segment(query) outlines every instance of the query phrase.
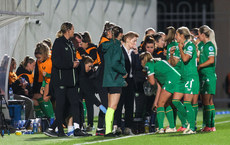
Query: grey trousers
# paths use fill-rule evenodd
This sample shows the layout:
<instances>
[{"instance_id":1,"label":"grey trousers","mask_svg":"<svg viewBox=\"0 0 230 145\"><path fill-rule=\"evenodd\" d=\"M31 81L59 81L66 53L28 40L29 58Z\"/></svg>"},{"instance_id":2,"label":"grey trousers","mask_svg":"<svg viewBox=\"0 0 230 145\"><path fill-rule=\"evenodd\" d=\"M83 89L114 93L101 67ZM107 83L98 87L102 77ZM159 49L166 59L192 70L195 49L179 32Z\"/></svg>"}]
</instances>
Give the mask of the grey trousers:
<instances>
[{"instance_id":1,"label":"grey trousers","mask_svg":"<svg viewBox=\"0 0 230 145\"><path fill-rule=\"evenodd\" d=\"M25 120L32 119L34 119L35 118L34 107L33 101L29 98L25 96L21 95L18 95L14 94L14 99L17 100L24 100L25 102L24 101L25 105Z\"/></svg>"}]
</instances>

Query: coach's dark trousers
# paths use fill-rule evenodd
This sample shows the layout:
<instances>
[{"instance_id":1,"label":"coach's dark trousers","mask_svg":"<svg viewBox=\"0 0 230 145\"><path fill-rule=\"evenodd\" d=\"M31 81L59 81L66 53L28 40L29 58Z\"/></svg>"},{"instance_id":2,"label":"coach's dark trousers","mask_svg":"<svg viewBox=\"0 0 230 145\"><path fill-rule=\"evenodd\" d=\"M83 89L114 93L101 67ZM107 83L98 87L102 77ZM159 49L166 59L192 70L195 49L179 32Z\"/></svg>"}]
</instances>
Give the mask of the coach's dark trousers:
<instances>
[{"instance_id":1,"label":"coach's dark trousers","mask_svg":"<svg viewBox=\"0 0 230 145\"><path fill-rule=\"evenodd\" d=\"M56 109L55 111L56 119L58 127L59 133L64 133L62 124L64 121L64 111L67 106L65 105L67 100L69 102L71 108L71 112L69 113L73 115L73 121L74 123L78 123L80 126L80 120L79 103L79 96L77 92L77 87L73 87L59 86L55 86L54 89L54 95L56 99Z\"/></svg>"},{"instance_id":2,"label":"coach's dark trousers","mask_svg":"<svg viewBox=\"0 0 230 145\"><path fill-rule=\"evenodd\" d=\"M126 81L128 84L128 86L127 87L123 87L122 90L121 96L118 104L117 109L116 109L114 118L115 122L114 124L118 125L118 127L121 127L122 109L124 105L125 111L125 117L124 115L125 123L125 127L131 128L132 127L133 117L134 99L135 93L134 82L133 78L127 78Z\"/></svg>"}]
</instances>

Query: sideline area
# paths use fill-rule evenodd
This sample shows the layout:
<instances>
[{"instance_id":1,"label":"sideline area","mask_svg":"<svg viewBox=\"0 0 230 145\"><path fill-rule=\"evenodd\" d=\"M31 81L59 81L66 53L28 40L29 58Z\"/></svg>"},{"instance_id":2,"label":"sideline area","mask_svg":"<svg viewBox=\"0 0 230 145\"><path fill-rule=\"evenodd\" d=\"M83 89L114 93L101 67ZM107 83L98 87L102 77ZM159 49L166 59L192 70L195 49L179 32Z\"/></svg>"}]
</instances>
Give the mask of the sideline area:
<instances>
[{"instance_id":1,"label":"sideline area","mask_svg":"<svg viewBox=\"0 0 230 145\"><path fill-rule=\"evenodd\" d=\"M170 144L175 144L179 145L190 144L219 144L223 145L225 144L229 144L230 140L229 137L230 127L230 114L223 114L219 115L216 115L216 125L217 131L208 133L202 133L198 131L196 135L184 135L180 133L162 134L145 134L129 136L123 136L116 138L107 138L95 136L89 137L78 137L58 138L54 138L48 137L43 134L39 134L27 135L16 136L15 134L7 135L0 139L1 145L11 145L15 144L20 145L30 145L45 144L49 145L53 144L58 145L71 145L76 144L74 145L96 144L96 145L100 144L107 145L105 144L114 145L120 144L131 145L138 145L142 144L147 145L165 144L169 145ZM202 113L203 112L199 111L198 116L198 128L201 128L202 118ZM179 120L177 120L178 124L180 124ZM91 132L95 134L95 131ZM164 125L167 126L167 124Z\"/></svg>"}]
</instances>

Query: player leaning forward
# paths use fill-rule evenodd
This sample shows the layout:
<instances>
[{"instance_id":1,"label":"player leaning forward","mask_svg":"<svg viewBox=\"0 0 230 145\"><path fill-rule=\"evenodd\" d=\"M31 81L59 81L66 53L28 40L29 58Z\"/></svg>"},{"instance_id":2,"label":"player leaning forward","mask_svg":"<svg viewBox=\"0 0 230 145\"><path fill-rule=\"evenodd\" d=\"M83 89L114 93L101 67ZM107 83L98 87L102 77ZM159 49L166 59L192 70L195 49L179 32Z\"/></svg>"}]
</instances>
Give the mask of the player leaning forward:
<instances>
[{"instance_id":1,"label":"player leaning forward","mask_svg":"<svg viewBox=\"0 0 230 145\"><path fill-rule=\"evenodd\" d=\"M177 91L180 83L181 77L181 76L167 61L163 60L155 60L149 52L143 52L140 56L142 66L144 67L147 72L148 78L148 80L152 86L153 85L156 83L159 83L161 87L160 92L161 93L157 93L155 100L156 102L157 100L157 119L159 126L158 134L159 133L164 133L163 122L164 122L165 110L165 106L167 101L171 96L173 93L173 98L177 96ZM154 80L157 79L157 82Z\"/></svg>"}]
</instances>

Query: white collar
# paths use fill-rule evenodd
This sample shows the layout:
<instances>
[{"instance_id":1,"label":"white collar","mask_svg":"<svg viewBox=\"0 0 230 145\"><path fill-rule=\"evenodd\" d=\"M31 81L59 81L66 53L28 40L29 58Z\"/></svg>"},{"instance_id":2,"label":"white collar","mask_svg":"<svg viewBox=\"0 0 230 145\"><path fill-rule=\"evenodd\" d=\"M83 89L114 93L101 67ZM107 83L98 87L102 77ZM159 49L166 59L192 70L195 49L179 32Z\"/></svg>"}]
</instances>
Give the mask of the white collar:
<instances>
[{"instance_id":1,"label":"white collar","mask_svg":"<svg viewBox=\"0 0 230 145\"><path fill-rule=\"evenodd\" d=\"M133 50L134 49L130 49L128 52L128 50L123 44L123 46L125 50L128 55L132 55L131 54Z\"/></svg>"}]
</instances>

